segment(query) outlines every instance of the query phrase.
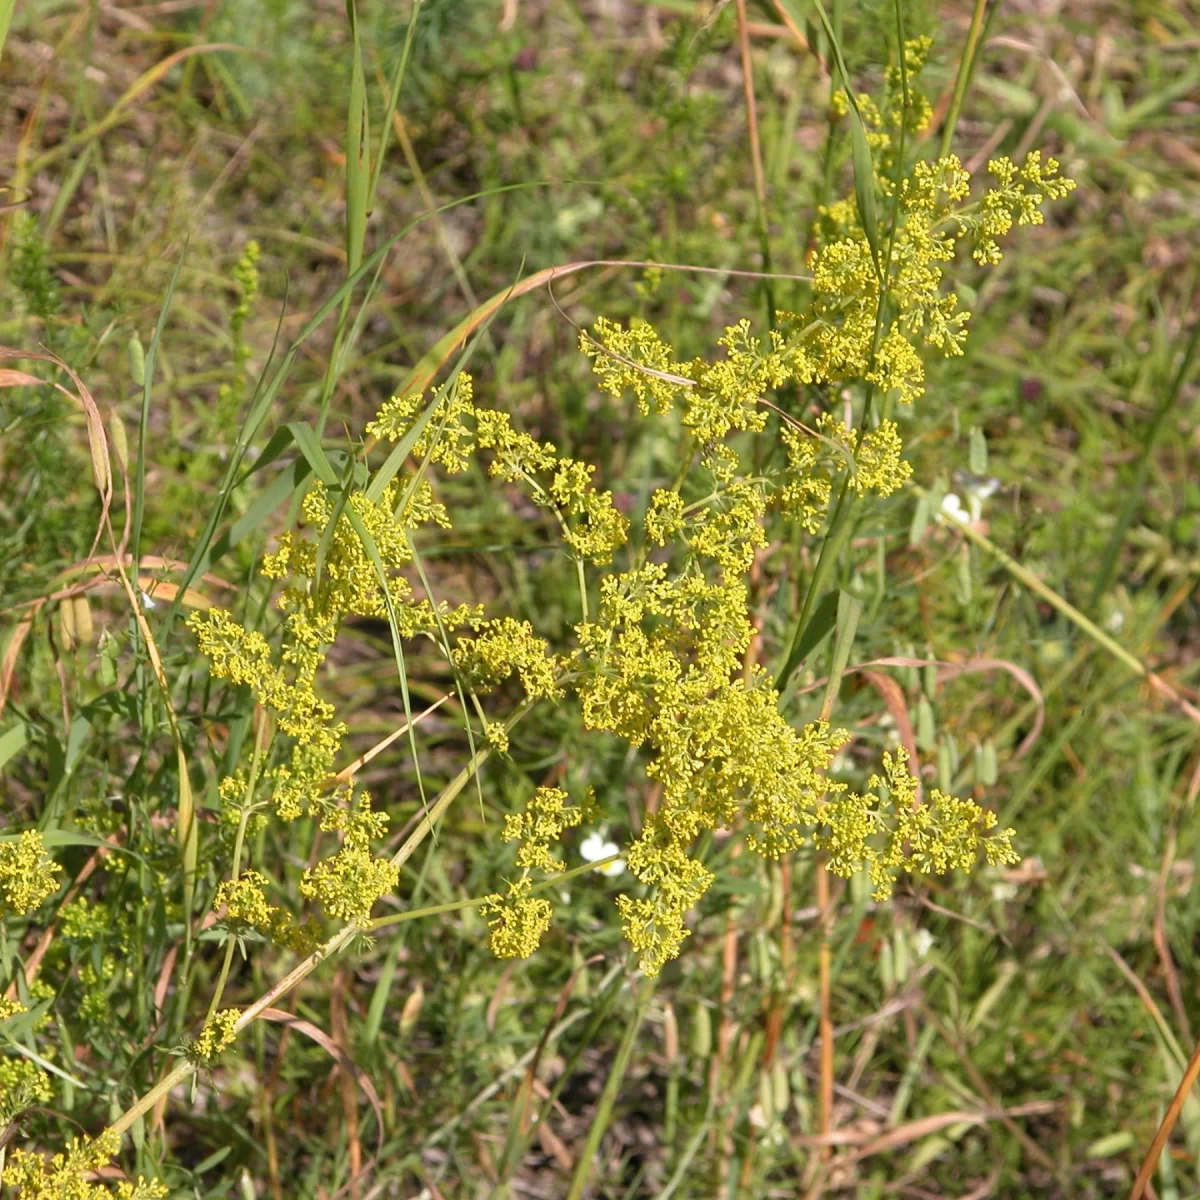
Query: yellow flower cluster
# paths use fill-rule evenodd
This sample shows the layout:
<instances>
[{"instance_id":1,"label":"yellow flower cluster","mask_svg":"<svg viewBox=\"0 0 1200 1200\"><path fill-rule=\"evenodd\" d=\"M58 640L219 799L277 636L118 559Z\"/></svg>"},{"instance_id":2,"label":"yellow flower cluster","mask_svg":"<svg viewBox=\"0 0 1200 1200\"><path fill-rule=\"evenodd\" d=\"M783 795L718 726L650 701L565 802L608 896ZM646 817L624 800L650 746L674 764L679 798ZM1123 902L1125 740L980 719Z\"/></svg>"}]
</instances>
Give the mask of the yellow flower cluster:
<instances>
[{"instance_id":1,"label":"yellow flower cluster","mask_svg":"<svg viewBox=\"0 0 1200 1200\"><path fill-rule=\"evenodd\" d=\"M65 1152L57 1154L48 1160L38 1153L19 1148L12 1151L2 1177L7 1186L17 1189L22 1200L162 1200L170 1193L164 1184L139 1177L136 1181L123 1181L111 1189L105 1183L93 1182L89 1177L109 1163L118 1151L121 1141L117 1134L106 1131L94 1139L71 1139Z\"/></svg>"},{"instance_id":2,"label":"yellow flower cluster","mask_svg":"<svg viewBox=\"0 0 1200 1200\"><path fill-rule=\"evenodd\" d=\"M240 1014L237 1009L226 1009L216 1012L204 1026L199 1035L187 1048L188 1054L203 1063L212 1063L220 1053L234 1041L236 1036L235 1026Z\"/></svg>"},{"instance_id":3,"label":"yellow flower cluster","mask_svg":"<svg viewBox=\"0 0 1200 1200\"><path fill-rule=\"evenodd\" d=\"M917 782L907 768L907 752L900 748L895 755L884 754L884 775L870 777L867 795L858 795L832 783L818 813L819 827L813 842L828 854L829 869L846 876L865 865L869 871L878 901L891 896L897 871L902 869L919 874L943 874L955 869L967 871L973 867L981 851L991 866L1019 862L1011 841L1015 831L1009 828L986 837L997 825L997 815L970 801L948 796L934 788L927 802L917 802Z\"/></svg>"},{"instance_id":4,"label":"yellow flower cluster","mask_svg":"<svg viewBox=\"0 0 1200 1200\"><path fill-rule=\"evenodd\" d=\"M459 374L430 400L418 394L393 397L367 429L419 459L415 474L392 481L375 501L359 490L340 497L318 484L305 496L303 516L317 536L286 536L264 567L270 577L294 576L278 603L286 615L281 655L219 611L190 618L214 674L247 685L293 743L289 757L268 773L279 815L313 814L343 837L339 853L305 873L301 891L338 919L361 920L396 882L396 872L369 852L385 821L346 788L327 791L345 729L315 690L315 674L346 615L394 616L403 637L442 627L458 631L451 662L469 688L487 692L515 676L528 700L578 700L585 727L619 737L648 754L647 774L661 786L659 806L624 856L641 889L617 899L626 935L651 975L677 954L688 933L685 919L713 882L693 851L700 834L722 828L743 830L751 849L772 859L807 844L824 849L835 872L869 869L880 896L889 892L896 871L941 872L973 864L981 851L992 863L1012 860L1011 831L994 833L995 818L972 803L935 793L920 805L902 759L891 759L863 797L827 779L830 763L848 735L820 721L795 730L781 714L775 680L763 669L742 670L752 633L746 581L772 508L814 533L826 518L835 487L886 498L910 478L898 427L886 416L855 431L826 412L807 428L768 398L786 385L867 385L908 403L924 392L921 344L960 354L969 316L943 288L944 270L965 240L982 263L996 260L995 241L1014 225L1040 220L1040 205L1074 186L1034 153L1020 169L1003 159L989 165L994 186L972 205L969 175L955 156L917 165L901 179L893 168L900 141L928 122L928 102L900 79L899 66L890 69L883 104L857 99L876 151L877 187L896 201L897 220L886 257L876 255L849 201L822 210L823 242L812 259L812 301L760 341L745 320L726 328L715 358L685 361L643 320L625 327L601 318L581 340L601 389L617 399L630 394L643 415L677 413L685 434L682 468L673 486L653 492L643 520L644 540L627 550L629 522L595 483L592 467L515 428L508 414L478 406L470 376ZM519 486L555 518L580 574L584 615L571 652L556 654L530 623L464 606L433 611L400 573L413 559L409 533L422 524L450 525L429 480L431 471L464 472L475 455L485 460L492 478ZM534 894L532 872L558 873L553 843L591 812L546 787L504 825L522 874L482 907L498 955L529 955L550 924L550 904ZM277 921L259 878L248 872L220 893L231 920L266 932ZM773 412L780 413L783 455L753 469L742 463L742 434L763 432ZM599 606L591 615L584 566L608 567L620 550L627 561L598 578ZM930 47L924 38L905 46L907 73L915 78ZM509 748L504 726L484 717L484 737L500 752ZM364 546L355 524L368 530L373 547Z\"/></svg>"},{"instance_id":5,"label":"yellow flower cluster","mask_svg":"<svg viewBox=\"0 0 1200 1200\"><path fill-rule=\"evenodd\" d=\"M48 857L40 832L29 829L14 840L0 842L0 917L27 915L39 907L58 887L58 878L62 869Z\"/></svg>"},{"instance_id":6,"label":"yellow flower cluster","mask_svg":"<svg viewBox=\"0 0 1200 1200\"><path fill-rule=\"evenodd\" d=\"M24 1057L0 1059L0 1126L6 1125L21 1112L34 1105L47 1103L51 1097L50 1081L46 1073Z\"/></svg>"},{"instance_id":7,"label":"yellow flower cluster","mask_svg":"<svg viewBox=\"0 0 1200 1200\"><path fill-rule=\"evenodd\" d=\"M578 460L559 456L554 445L514 429L507 413L476 407L473 402L473 383L469 375L459 374L452 387L433 400L434 410L411 452L455 474L465 470L474 451L487 449L492 455L488 473L504 482L524 482L536 504L554 511L562 525L564 541L580 559L600 566L611 562L614 552L626 542L629 521L614 508L611 492L596 490L592 484L593 466ZM412 430L424 408L424 396L417 394L390 399L366 430L387 441L398 442Z\"/></svg>"},{"instance_id":8,"label":"yellow flower cluster","mask_svg":"<svg viewBox=\"0 0 1200 1200\"><path fill-rule=\"evenodd\" d=\"M388 815L372 811L369 794L331 784L346 727L337 719L333 706L316 694L316 677L343 621L349 616L387 617L389 603L403 637L481 621L481 610L470 606L434 608L428 599L418 599L400 570L413 560L408 532L425 523L449 524L427 481L413 480L391 482L375 502L363 491L353 491L343 500L372 541L369 550L350 517L322 484L315 482L304 498L301 515L316 537L285 534L263 565L268 578L292 577L277 603L284 616L282 647L277 658L262 634L246 629L227 612L216 608L192 614L188 621L213 676L248 687L257 702L273 715L290 744L284 759L266 772L276 813L285 821L316 814L322 830L342 834L342 847L331 858L308 869L301 882L302 895L319 901L329 917L348 920L364 919L381 896L394 889L399 874L391 864L370 854L370 842L386 833ZM248 874L224 886L216 900L227 907L232 919L300 952L311 948L316 931L267 904L261 889L266 879ZM235 775L223 781L219 793L228 810L240 812L246 803L244 782ZM372 550L385 570L382 581Z\"/></svg>"},{"instance_id":9,"label":"yellow flower cluster","mask_svg":"<svg viewBox=\"0 0 1200 1200\"><path fill-rule=\"evenodd\" d=\"M557 788L539 787L523 812L506 817L503 835L505 841L519 843L516 861L523 874L510 883L506 895L494 892L479 909L488 921L490 945L494 954L501 958L528 957L537 947L550 924L551 908L548 901L528 895L532 886L531 870L539 870L553 875L563 870L563 865L550 851L566 829L577 826L594 815L594 805L567 806L567 792Z\"/></svg>"},{"instance_id":10,"label":"yellow flower cluster","mask_svg":"<svg viewBox=\"0 0 1200 1200\"><path fill-rule=\"evenodd\" d=\"M551 653L547 642L536 635L530 622L501 618L480 623L478 636L461 640L453 652L453 663L473 689L488 691L516 673L526 694L534 699L559 698L563 694L559 679L562 668L561 661Z\"/></svg>"},{"instance_id":11,"label":"yellow flower cluster","mask_svg":"<svg viewBox=\"0 0 1200 1200\"><path fill-rule=\"evenodd\" d=\"M885 92L881 103L877 104L871 96L864 93L856 95L856 104L885 194L890 196L902 127L904 136L911 145L915 137L927 128L932 117L933 109L928 97L915 86L933 45L932 38L923 37L906 41L904 51L904 73L898 61L885 69ZM842 117L849 115L850 105L846 92L840 89L832 96L833 112ZM905 82L908 86L907 105L905 101Z\"/></svg>"},{"instance_id":12,"label":"yellow flower cluster","mask_svg":"<svg viewBox=\"0 0 1200 1200\"><path fill-rule=\"evenodd\" d=\"M277 944L301 954L310 953L319 942L318 931L310 921L299 926L286 910L268 903L265 892L269 882L266 876L253 870L243 872L236 880L223 881L218 887L213 902L213 910L225 909L225 925L236 932L252 929Z\"/></svg>"}]
</instances>

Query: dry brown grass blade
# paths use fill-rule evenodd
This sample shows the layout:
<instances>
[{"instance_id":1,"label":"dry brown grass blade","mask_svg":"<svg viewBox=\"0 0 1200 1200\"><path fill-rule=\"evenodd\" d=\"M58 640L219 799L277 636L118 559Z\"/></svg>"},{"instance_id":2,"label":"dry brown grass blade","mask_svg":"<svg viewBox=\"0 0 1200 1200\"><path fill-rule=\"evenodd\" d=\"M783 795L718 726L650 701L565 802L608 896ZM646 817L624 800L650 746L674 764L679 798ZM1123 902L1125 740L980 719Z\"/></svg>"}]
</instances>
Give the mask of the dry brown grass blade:
<instances>
[{"instance_id":1,"label":"dry brown grass blade","mask_svg":"<svg viewBox=\"0 0 1200 1200\"><path fill-rule=\"evenodd\" d=\"M1181 1114L1187 1099L1200 1074L1200 1043L1197 1043L1170 1104L1143 1160L1130 1192L1130 1200L1140 1200L1145 1192L1169 1137Z\"/></svg>"},{"instance_id":2,"label":"dry brown grass blade","mask_svg":"<svg viewBox=\"0 0 1200 1200\"><path fill-rule=\"evenodd\" d=\"M0 611L0 617L40 606L46 602L59 600L101 587L104 583L107 570L114 567L132 565L132 555L99 554L87 560L81 560L63 569L54 578L59 581L64 581L78 575L93 572L94 576L83 583L66 586L45 595ZM175 571L181 573L187 571L187 564L157 555L140 555L139 565L148 569ZM233 585L209 572L200 577L205 582L220 589L233 590Z\"/></svg>"},{"instance_id":3,"label":"dry brown grass blade","mask_svg":"<svg viewBox=\"0 0 1200 1200\"><path fill-rule=\"evenodd\" d=\"M799 48L812 55L819 67L821 74L825 79L829 79L830 71L827 63L812 45L796 23L794 18L781 0L773 0L773 5L783 24L790 35L796 42Z\"/></svg>"},{"instance_id":4,"label":"dry brown grass blade","mask_svg":"<svg viewBox=\"0 0 1200 1200\"><path fill-rule=\"evenodd\" d=\"M811 281L811 275L803 275L730 269L643 260L598 259L577 261L543 269L494 295L482 303L431 348L413 368L396 392L401 395L424 391L453 356L464 347L472 334L489 320L498 310L511 301L587 269L607 267L639 269L656 268L663 270L737 278ZM372 438L365 444L368 451L378 445L378 439Z\"/></svg>"},{"instance_id":5,"label":"dry brown grass blade","mask_svg":"<svg viewBox=\"0 0 1200 1200\"><path fill-rule=\"evenodd\" d=\"M376 1119L379 1142L376 1153L376 1159L382 1148L385 1128L382 1103L370 1078L343 1047L316 1025L285 1010L267 1006L257 1014L262 1019L281 1024L311 1039L331 1056L346 1073L354 1079L363 1092L371 1106Z\"/></svg>"},{"instance_id":6,"label":"dry brown grass blade","mask_svg":"<svg viewBox=\"0 0 1200 1200\"><path fill-rule=\"evenodd\" d=\"M870 668L879 666L916 667L936 666L940 680L953 678L961 674L1002 670L1011 675L1029 694L1036 708L1033 727L1014 753L1014 762L1028 753L1043 730L1045 711L1044 697L1032 674L1011 661L984 657L970 660L964 663L956 663L905 656L886 656L846 668L846 674L868 672ZM796 690L796 694L808 693L824 687L828 681L826 677L822 677Z\"/></svg>"},{"instance_id":7,"label":"dry brown grass blade","mask_svg":"<svg viewBox=\"0 0 1200 1200\"><path fill-rule=\"evenodd\" d=\"M895 723L898 735L909 756L908 763L909 769L917 783L919 801L922 790L918 765L919 759L914 732L903 690L892 677L860 667L858 672L879 693Z\"/></svg>"},{"instance_id":8,"label":"dry brown grass blade","mask_svg":"<svg viewBox=\"0 0 1200 1200\"><path fill-rule=\"evenodd\" d=\"M944 664L938 668L939 680L949 680L959 675L1000 670L1006 672L1026 690L1037 706L1033 726L1014 753L1012 761L1017 761L1031 750L1044 728L1045 708L1044 697L1034 678L1027 670L1008 660L980 657L961 664Z\"/></svg>"},{"instance_id":9,"label":"dry brown grass blade","mask_svg":"<svg viewBox=\"0 0 1200 1200\"><path fill-rule=\"evenodd\" d=\"M840 1146L855 1147L854 1152L845 1161L852 1162L893 1150L959 1124L977 1125L1001 1119L1001 1112L960 1110L934 1114L905 1123L878 1135L870 1130L844 1130L825 1135L810 1135L793 1138L793 1145L816 1148ZM1010 1119L1017 1117L1049 1114L1059 1107L1052 1101L1036 1101L1002 1110L1004 1115Z\"/></svg>"},{"instance_id":10,"label":"dry brown grass blade","mask_svg":"<svg viewBox=\"0 0 1200 1200\"><path fill-rule=\"evenodd\" d=\"M411 723L405 722L373 746L353 762L344 768L332 778L331 785L343 785L350 782L355 774L417 724L451 698L452 693L448 693L414 717Z\"/></svg>"},{"instance_id":11,"label":"dry brown grass blade","mask_svg":"<svg viewBox=\"0 0 1200 1200\"><path fill-rule=\"evenodd\" d=\"M16 664L22 647L31 629L43 602L37 602L36 606L16 625L0 659L0 716L2 716L10 693L15 673Z\"/></svg>"},{"instance_id":12,"label":"dry brown grass blade","mask_svg":"<svg viewBox=\"0 0 1200 1200\"><path fill-rule=\"evenodd\" d=\"M346 1188L351 1200L360 1200L360 1179L363 1168L362 1149L358 1127L358 1114L354 1078L349 1071L342 1069L338 1071L341 1085L340 1091L348 1144L349 1178ZM333 1043L341 1050L346 1060L352 1061L346 1017L346 996L351 984L350 974L343 965L336 973L330 999L330 1017ZM378 1136L382 1137L382 1120Z\"/></svg>"},{"instance_id":13,"label":"dry brown grass blade","mask_svg":"<svg viewBox=\"0 0 1200 1200\"><path fill-rule=\"evenodd\" d=\"M108 523L113 491L113 476L105 426L98 406L80 377L57 356L45 352L23 351L0 346L0 360L32 360L48 362L62 370L71 379L77 390L76 394L55 381L45 380L16 369L0 369L0 388L24 386L52 387L81 407L85 415L94 479L101 498L102 510L88 558L90 560Z\"/></svg>"},{"instance_id":14,"label":"dry brown grass blade","mask_svg":"<svg viewBox=\"0 0 1200 1200\"><path fill-rule=\"evenodd\" d=\"M182 48L169 55L141 74L117 100L107 114L97 122L41 154L29 164L29 174L36 175L53 162L100 136L119 123L135 100L156 84L180 62L197 55L218 51L237 53L257 53L248 47L230 43L207 43Z\"/></svg>"}]
</instances>

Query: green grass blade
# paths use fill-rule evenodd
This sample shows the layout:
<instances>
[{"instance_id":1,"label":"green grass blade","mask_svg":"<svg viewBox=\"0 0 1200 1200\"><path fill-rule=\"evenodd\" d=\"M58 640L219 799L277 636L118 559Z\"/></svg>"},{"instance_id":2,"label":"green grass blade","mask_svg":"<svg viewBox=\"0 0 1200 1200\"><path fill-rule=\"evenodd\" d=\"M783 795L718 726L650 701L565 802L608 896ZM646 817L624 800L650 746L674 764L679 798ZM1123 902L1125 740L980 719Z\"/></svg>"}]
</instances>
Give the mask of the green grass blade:
<instances>
[{"instance_id":1,"label":"green grass blade","mask_svg":"<svg viewBox=\"0 0 1200 1200\"><path fill-rule=\"evenodd\" d=\"M408 735L422 805L428 819L429 809L417 748L413 712L401 637L386 569L374 540L357 512L352 508L348 508L345 514L359 538L376 571L387 613L406 723L408 727ZM436 831L431 826L430 832L436 844ZM475 761L476 755L472 755L471 761Z\"/></svg>"},{"instance_id":2,"label":"green grass blade","mask_svg":"<svg viewBox=\"0 0 1200 1200\"><path fill-rule=\"evenodd\" d=\"M813 0L837 66L849 104L851 117L852 162L854 187L859 219L871 250L877 275L882 279L882 262L875 192L875 176L870 148L866 138L866 131L838 37L821 0ZM792 0L785 0L786 6L792 10Z\"/></svg>"},{"instance_id":3,"label":"green grass blade","mask_svg":"<svg viewBox=\"0 0 1200 1200\"><path fill-rule=\"evenodd\" d=\"M839 592L831 590L824 595L807 623L798 628L796 638L780 675L781 679L786 680L809 656L832 630L835 625L839 601Z\"/></svg>"},{"instance_id":4,"label":"green grass blade","mask_svg":"<svg viewBox=\"0 0 1200 1200\"><path fill-rule=\"evenodd\" d=\"M0 0L0 56L2 54L15 5L15 0Z\"/></svg>"},{"instance_id":5,"label":"green grass blade","mask_svg":"<svg viewBox=\"0 0 1200 1200\"><path fill-rule=\"evenodd\" d=\"M837 609L837 631L833 653L833 657L822 706L822 718L827 720L832 712L848 663L862 610L862 603L844 590L839 590Z\"/></svg>"},{"instance_id":6,"label":"green grass blade","mask_svg":"<svg viewBox=\"0 0 1200 1200\"><path fill-rule=\"evenodd\" d=\"M0 735L0 770L4 767L11 759L21 751L26 742L26 727L24 722L20 721Z\"/></svg>"},{"instance_id":7,"label":"green grass blade","mask_svg":"<svg viewBox=\"0 0 1200 1200\"><path fill-rule=\"evenodd\" d=\"M979 59L985 27L989 25L999 7L998 0L975 0L971 22L960 63L950 107L942 132L940 147L940 158L949 155L957 124L969 84Z\"/></svg>"},{"instance_id":8,"label":"green grass blade","mask_svg":"<svg viewBox=\"0 0 1200 1200\"><path fill-rule=\"evenodd\" d=\"M576 1168L566 1200L582 1200L588 1184L596 1153L612 1118L613 1108L631 1059L636 1040L656 985L656 979L643 979L633 1018L628 1021L614 1061L610 1069L583 1147L580 1152Z\"/></svg>"},{"instance_id":9,"label":"green grass blade","mask_svg":"<svg viewBox=\"0 0 1200 1200\"><path fill-rule=\"evenodd\" d=\"M1124 504L1106 547L1087 607L1093 612L1110 585L1123 544L1144 494L1145 482L1154 451L1167 416L1176 406L1181 389L1191 370L1200 337L1200 319L1194 325L1179 367L1146 428L1132 484L1126 491Z\"/></svg>"},{"instance_id":10,"label":"green grass blade","mask_svg":"<svg viewBox=\"0 0 1200 1200\"><path fill-rule=\"evenodd\" d=\"M300 331L272 375L261 383L247 418L231 451L225 474L217 492L217 498L192 555L180 586L180 593L173 602L165 625L169 625L178 611L183 592L201 572L202 564L209 562L209 552L226 509L245 454L281 390L303 346L365 276L376 267L397 243L417 226L435 215L488 196L521 189L548 186L542 180L531 183L518 183L485 190L451 201L435 210L416 217L388 239L319 306Z\"/></svg>"},{"instance_id":11,"label":"green grass blade","mask_svg":"<svg viewBox=\"0 0 1200 1200\"><path fill-rule=\"evenodd\" d=\"M133 525L128 549L132 557L132 574L135 581L139 572L140 544L145 508L146 451L154 369L172 298L174 294L187 250L187 241L185 240L162 302L153 335L145 354L143 373L142 401L139 420L138 452L134 480Z\"/></svg>"},{"instance_id":12,"label":"green grass blade","mask_svg":"<svg viewBox=\"0 0 1200 1200\"><path fill-rule=\"evenodd\" d=\"M353 52L345 153L346 250L348 272L353 273L361 264L365 242L370 174L370 124L361 38L355 0L347 0L347 13L351 29Z\"/></svg>"},{"instance_id":13,"label":"green grass blade","mask_svg":"<svg viewBox=\"0 0 1200 1200\"><path fill-rule=\"evenodd\" d=\"M368 192L368 210L373 206L386 153L387 144L392 126L393 115L398 107L399 97L411 55L422 0L414 0L400 57L389 88L388 99L383 116L380 135L380 144L377 150Z\"/></svg>"}]
</instances>

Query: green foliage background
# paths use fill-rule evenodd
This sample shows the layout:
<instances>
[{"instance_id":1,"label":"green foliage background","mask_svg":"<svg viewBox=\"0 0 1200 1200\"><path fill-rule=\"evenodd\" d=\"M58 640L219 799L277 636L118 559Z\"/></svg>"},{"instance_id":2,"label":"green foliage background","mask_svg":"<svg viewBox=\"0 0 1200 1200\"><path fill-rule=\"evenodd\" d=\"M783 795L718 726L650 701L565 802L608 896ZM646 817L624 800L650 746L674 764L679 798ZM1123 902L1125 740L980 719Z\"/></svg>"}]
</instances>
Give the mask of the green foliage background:
<instances>
[{"instance_id":1,"label":"green foliage background","mask_svg":"<svg viewBox=\"0 0 1200 1200\"><path fill-rule=\"evenodd\" d=\"M929 391L904 430L917 491L877 506L839 562L838 583L864 605L852 659L937 659L948 668L881 668L900 690L849 675L836 717L855 737L836 771L861 786L907 712L931 783L974 796L1019 829L1017 869L913 884L877 908L859 879L839 893L832 932L837 1124L848 1135L820 1180L827 1195L1111 1195L1126 1192L1195 1042L1197 725L987 551L932 519L945 493L978 498L985 536L1194 702L1200 672L1197 387L1184 368L1196 310L1200 154L1196 6L1166 3L998 9L953 144L964 161L1047 146L1080 188L987 273L959 263L953 286L975 315L966 356L930 364ZM629 984L609 878L586 872L563 883L543 949L515 967L489 954L485 923L470 906L398 926L319 970L288 999L293 1025L260 1020L167 1108L136 1121L120 1165L190 1196L566 1196L580 1155L594 1148L593 1196L794 1196L816 1179L818 927L810 857L792 864L793 968L780 965L781 872L728 842L713 849L716 875L683 953L648 1000ZM169 601L219 495L259 378L346 277L345 131L354 49L342 6L269 0L117 9L34 0L17 8L0 62L4 221L0 346L56 352L122 420L141 497L140 578L172 691L204 838L216 838L217 782L255 737L249 703L217 690ZM748 148L735 4L478 4L429 0L421 7L365 243L368 254L433 205L458 204L417 225L388 256L331 374L332 321L307 340L252 447L251 467L275 430L328 409L325 447L342 451L433 345L479 302L546 266L587 259L631 259L804 275L815 211L851 188L848 126L830 117L828 77L786 32L777 5L748 6L767 205L763 239ZM49 1150L104 1127L174 1065L169 1051L199 1032L222 958L215 930L198 936L193 991L174 986L182 944L178 761L145 646L115 585L88 594L92 641L47 603L88 553L99 512L81 414L51 389L0 389L0 635L16 666L0 725L5 826L48 830L62 885L36 918L4 926L4 980L55 925L26 1020L6 1023L5 1065L53 1044L53 1085L4 1137ZM597 391L572 325L647 316L683 357L708 353L726 323L803 304L804 282L598 267L505 305L472 351L477 390L531 432L586 462L631 512L678 462L676 435ZM595 789L610 837L625 845L647 800L642 762L620 741L590 739L587 760L563 756L584 732L565 706L526 721L401 876L406 906L451 904L491 892L513 867L499 830L537 783ZM573 571L535 522L474 471L443 484L457 528L422 551L438 595L526 617L553 643L575 622ZM323 685L362 753L405 720L387 624L361 621L339 643ZM292 450L232 488L222 530L247 514L252 533L209 564L195 590L269 629L266 586L255 566L286 521L287 501L265 522L251 508L265 486L291 469ZM829 12L858 88L877 93L893 46L893 6L844 3ZM410 6L364 4L359 18L373 138L408 34ZM763 565L761 617L768 661L782 653L812 561L784 545ZM945 111L963 52L970 7L903 8L908 35L937 35L925 87ZM362 773L397 834L423 810L406 738ZM470 754L452 701L420 726L421 782L433 795ZM252 860L275 862L277 893L295 902L315 831L300 824L251 832ZM1159 1196L1200 1195L1200 1110L1189 1104L1154 1179ZM227 1004L259 997L292 961L249 933L228 977ZM415 650L404 663L413 712L453 688L440 656ZM260 290L240 328L237 265L255 239ZM139 460L143 392L134 337L155 351ZM1042 705L1012 670L955 671L983 659L1030 673ZM610 1112L602 1090L621 1055L628 1061ZM176 52L219 44L178 60L142 89L144 74ZM786 5L824 50L815 11ZM827 641L800 683L827 673Z\"/></svg>"}]
</instances>

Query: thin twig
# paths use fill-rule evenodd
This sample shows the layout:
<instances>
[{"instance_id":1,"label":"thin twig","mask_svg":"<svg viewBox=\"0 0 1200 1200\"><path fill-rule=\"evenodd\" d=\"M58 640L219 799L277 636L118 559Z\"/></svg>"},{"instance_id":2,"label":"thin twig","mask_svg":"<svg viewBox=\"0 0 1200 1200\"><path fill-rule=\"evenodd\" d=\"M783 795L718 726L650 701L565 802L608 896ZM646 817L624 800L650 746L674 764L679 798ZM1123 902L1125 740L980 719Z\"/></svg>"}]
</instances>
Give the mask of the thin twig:
<instances>
[{"instance_id":1,"label":"thin twig","mask_svg":"<svg viewBox=\"0 0 1200 1200\"><path fill-rule=\"evenodd\" d=\"M1130 1193L1130 1200L1141 1200L1169 1137L1181 1114L1190 1092L1200 1074L1200 1043L1197 1043L1176 1091L1142 1163Z\"/></svg>"}]
</instances>

